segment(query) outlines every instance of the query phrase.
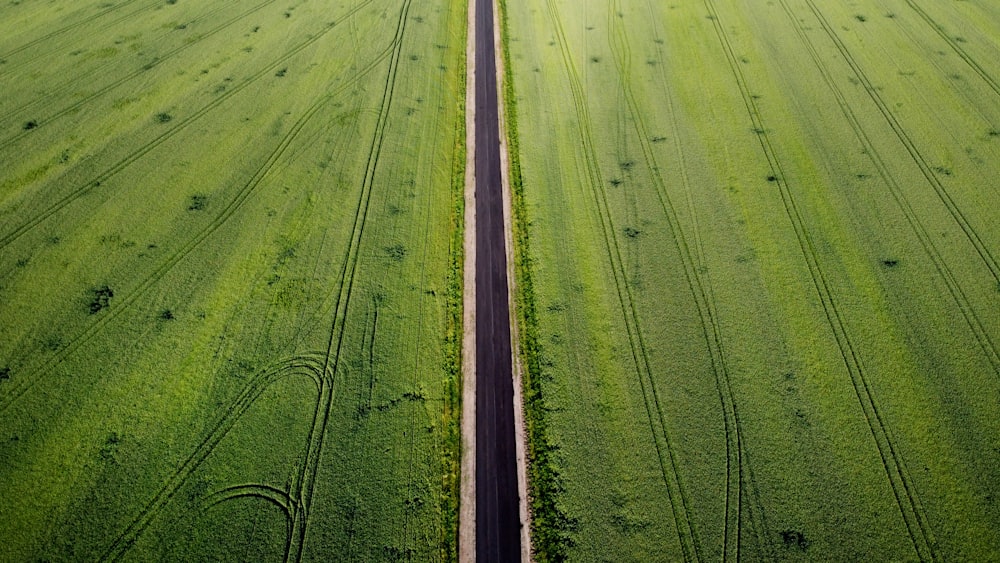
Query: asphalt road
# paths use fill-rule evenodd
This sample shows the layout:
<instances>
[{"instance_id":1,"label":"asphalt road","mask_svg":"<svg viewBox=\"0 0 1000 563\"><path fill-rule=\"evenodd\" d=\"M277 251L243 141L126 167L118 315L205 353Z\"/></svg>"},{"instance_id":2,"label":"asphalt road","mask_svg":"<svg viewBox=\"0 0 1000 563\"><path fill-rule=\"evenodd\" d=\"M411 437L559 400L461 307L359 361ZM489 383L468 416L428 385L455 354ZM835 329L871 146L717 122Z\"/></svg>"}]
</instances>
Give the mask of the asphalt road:
<instances>
[{"instance_id":1,"label":"asphalt road","mask_svg":"<svg viewBox=\"0 0 1000 563\"><path fill-rule=\"evenodd\" d=\"M476 218L476 551L477 563L519 561L521 556L514 430L512 360L501 177L493 5L492 0L476 0L475 150Z\"/></svg>"}]
</instances>

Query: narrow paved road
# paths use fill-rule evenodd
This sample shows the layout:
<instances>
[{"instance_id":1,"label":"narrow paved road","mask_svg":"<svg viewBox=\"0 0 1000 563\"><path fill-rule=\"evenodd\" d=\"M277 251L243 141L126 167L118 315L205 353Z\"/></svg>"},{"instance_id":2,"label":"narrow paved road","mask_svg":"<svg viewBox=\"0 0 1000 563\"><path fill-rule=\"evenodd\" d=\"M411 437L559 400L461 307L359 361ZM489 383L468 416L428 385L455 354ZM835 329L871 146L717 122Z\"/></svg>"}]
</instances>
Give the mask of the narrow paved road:
<instances>
[{"instance_id":1,"label":"narrow paved road","mask_svg":"<svg viewBox=\"0 0 1000 563\"><path fill-rule=\"evenodd\" d=\"M476 251L476 450L476 558L478 562L518 562L521 558L514 427L512 363L501 175L494 28L493 0L476 0L475 121Z\"/></svg>"}]
</instances>

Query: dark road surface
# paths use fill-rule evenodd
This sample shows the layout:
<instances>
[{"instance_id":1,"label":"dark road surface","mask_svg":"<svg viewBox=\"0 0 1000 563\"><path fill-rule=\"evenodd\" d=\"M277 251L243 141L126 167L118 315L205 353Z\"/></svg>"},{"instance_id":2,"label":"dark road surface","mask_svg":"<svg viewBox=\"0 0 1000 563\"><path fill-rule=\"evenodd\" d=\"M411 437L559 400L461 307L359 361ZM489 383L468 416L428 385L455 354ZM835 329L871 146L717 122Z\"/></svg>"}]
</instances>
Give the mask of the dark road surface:
<instances>
[{"instance_id":1,"label":"dark road surface","mask_svg":"<svg viewBox=\"0 0 1000 563\"><path fill-rule=\"evenodd\" d=\"M493 5L491 0L476 0L475 56L475 98L476 285L476 558L478 563L519 561L521 556L516 472L512 367L500 159Z\"/></svg>"}]
</instances>

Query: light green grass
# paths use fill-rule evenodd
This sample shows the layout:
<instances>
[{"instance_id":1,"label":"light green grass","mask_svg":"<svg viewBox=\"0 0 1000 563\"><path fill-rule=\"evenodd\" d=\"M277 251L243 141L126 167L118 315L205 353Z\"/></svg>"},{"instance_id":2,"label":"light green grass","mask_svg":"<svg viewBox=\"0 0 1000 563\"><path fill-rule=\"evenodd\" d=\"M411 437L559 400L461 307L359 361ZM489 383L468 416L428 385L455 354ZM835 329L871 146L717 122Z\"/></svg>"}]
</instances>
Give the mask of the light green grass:
<instances>
[{"instance_id":1,"label":"light green grass","mask_svg":"<svg viewBox=\"0 0 1000 563\"><path fill-rule=\"evenodd\" d=\"M465 3L461 2L156 2L137 0L112 6L64 2L3 5L0 141L0 394L0 517L5 523L0 560L95 560L105 555L133 560L273 560L281 558L367 560L453 560L457 534L458 382L463 166Z\"/></svg>"},{"instance_id":2,"label":"light green grass","mask_svg":"<svg viewBox=\"0 0 1000 563\"><path fill-rule=\"evenodd\" d=\"M1000 370L1000 298L995 257L1000 251L995 181L1000 150L994 130L998 122L996 11L986 3L864 2L848 6L792 0L768 4L723 0L673 4L641 1L551 2L507 4L507 46L516 116L514 127L519 234L529 243L520 249L522 319L527 337L528 424L545 432L532 435L533 462L536 547L540 560L821 559L991 559L1000 551L1000 511L995 504L1000 431L995 416Z\"/></svg>"}]
</instances>

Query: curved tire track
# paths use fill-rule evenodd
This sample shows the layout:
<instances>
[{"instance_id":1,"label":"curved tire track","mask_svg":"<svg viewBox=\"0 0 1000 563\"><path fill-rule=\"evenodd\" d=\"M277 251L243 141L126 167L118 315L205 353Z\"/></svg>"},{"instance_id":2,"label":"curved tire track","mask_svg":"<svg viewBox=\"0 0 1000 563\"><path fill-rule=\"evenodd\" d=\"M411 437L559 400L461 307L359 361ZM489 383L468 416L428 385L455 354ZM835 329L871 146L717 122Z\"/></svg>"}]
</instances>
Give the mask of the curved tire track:
<instances>
[{"instance_id":1,"label":"curved tire track","mask_svg":"<svg viewBox=\"0 0 1000 563\"><path fill-rule=\"evenodd\" d=\"M323 362L323 372L332 374L325 406L318 410L309 439L309 454L299 476L298 485L300 493L299 503L303 514L300 525L296 528L297 519L293 524L292 542L286 559L301 560L308 533L310 510L327 426L333 405L334 377L338 372L340 356L344 340L346 319L353 288L360 252L361 241L366 224L371 198L396 84L396 80L408 15L412 0L403 0L391 49L389 67L384 86L373 138L370 144L365 173L352 227L351 239L345 254L331 327L329 339Z\"/></svg>"},{"instance_id":2,"label":"curved tire track","mask_svg":"<svg viewBox=\"0 0 1000 563\"><path fill-rule=\"evenodd\" d=\"M51 370L69 355L77 350L92 337L97 334L109 323L133 304L178 263L196 248L241 208L284 154L306 124L324 105L373 69L386 57L387 51L377 57L374 62L354 76L351 81L318 99L293 125L276 148L222 211L204 228L151 272L134 290L121 301L100 314L98 319L71 340L53 356L35 368L29 370L18 378L14 387L0 398L0 414L34 386L41 374Z\"/></svg>"},{"instance_id":3,"label":"curved tire track","mask_svg":"<svg viewBox=\"0 0 1000 563\"><path fill-rule=\"evenodd\" d=\"M324 389L329 387L333 375L323 370L322 355L305 355L290 359L258 374L211 427L193 451L167 479L164 485L119 536L118 535L100 558L101 562L120 560L145 531L158 514L174 496L191 475L212 452L240 419L270 386L289 376L300 375L308 377L316 384L318 397L317 407L323 402L321 398ZM289 508L294 504L290 502Z\"/></svg>"}]
</instances>

